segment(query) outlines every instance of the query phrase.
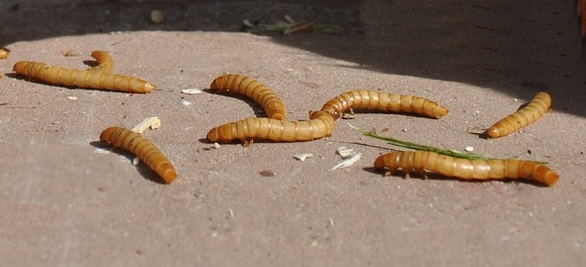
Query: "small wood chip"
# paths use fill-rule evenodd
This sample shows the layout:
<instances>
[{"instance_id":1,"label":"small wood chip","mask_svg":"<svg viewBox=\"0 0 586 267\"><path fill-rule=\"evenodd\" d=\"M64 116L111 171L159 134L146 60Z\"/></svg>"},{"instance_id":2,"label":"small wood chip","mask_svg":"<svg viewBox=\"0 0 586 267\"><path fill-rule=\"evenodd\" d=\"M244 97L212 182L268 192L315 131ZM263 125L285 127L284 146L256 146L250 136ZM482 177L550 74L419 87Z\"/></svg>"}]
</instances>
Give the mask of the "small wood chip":
<instances>
[{"instance_id":1,"label":"small wood chip","mask_svg":"<svg viewBox=\"0 0 586 267\"><path fill-rule=\"evenodd\" d=\"M273 177L277 175L271 170L263 170L259 172L260 175L264 177Z\"/></svg>"},{"instance_id":2,"label":"small wood chip","mask_svg":"<svg viewBox=\"0 0 586 267\"><path fill-rule=\"evenodd\" d=\"M202 90L195 88L186 88L188 89L184 89L180 91L181 93L191 95L199 94L203 92Z\"/></svg>"},{"instance_id":3,"label":"small wood chip","mask_svg":"<svg viewBox=\"0 0 586 267\"><path fill-rule=\"evenodd\" d=\"M351 157L344 160L330 169L330 171L331 171L348 167L350 166L359 160L360 160L361 156L361 153L357 153Z\"/></svg>"},{"instance_id":4,"label":"small wood chip","mask_svg":"<svg viewBox=\"0 0 586 267\"><path fill-rule=\"evenodd\" d=\"M161 122L159 118L155 116L154 117L150 117L145 119L140 123L135 126L132 130L134 132L142 134L145 131L150 128L151 129L156 129L160 127L161 126Z\"/></svg>"},{"instance_id":5,"label":"small wood chip","mask_svg":"<svg viewBox=\"0 0 586 267\"><path fill-rule=\"evenodd\" d=\"M354 150L350 148L347 148L343 146L342 146L337 149L337 153L343 158L347 158L353 155L354 154Z\"/></svg>"},{"instance_id":6,"label":"small wood chip","mask_svg":"<svg viewBox=\"0 0 586 267\"><path fill-rule=\"evenodd\" d=\"M63 52L63 55L66 57L73 57L78 55L77 53L71 50L66 50L68 51Z\"/></svg>"},{"instance_id":7,"label":"small wood chip","mask_svg":"<svg viewBox=\"0 0 586 267\"><path fill-rule=\"evenodd\" d=\"M300 153L302 154L298 154L293 157L298 160L303 161L309 157L313 157L314 155L311 153Z\"/></svg>"},{"instance_id":8,"label":"small wood chip","mask_svg":"<svg viewBox=\"0 0 586 267\"><path fill-rule=\"evenodd\" d=\"M188 106L192 104L192 102L185 99L182 99L181 102L183 105Z\"/></svg>"},{"instance_id":9,"label":"small wood chip","mask_svg":"<svg viewBox=\"0 0 586 267\"><path fill-rule=\"evenodd\" d=\"M70 100L76 100L79 98L76 96L68 96L66 97Z\"/></svg>"}]
</instances>

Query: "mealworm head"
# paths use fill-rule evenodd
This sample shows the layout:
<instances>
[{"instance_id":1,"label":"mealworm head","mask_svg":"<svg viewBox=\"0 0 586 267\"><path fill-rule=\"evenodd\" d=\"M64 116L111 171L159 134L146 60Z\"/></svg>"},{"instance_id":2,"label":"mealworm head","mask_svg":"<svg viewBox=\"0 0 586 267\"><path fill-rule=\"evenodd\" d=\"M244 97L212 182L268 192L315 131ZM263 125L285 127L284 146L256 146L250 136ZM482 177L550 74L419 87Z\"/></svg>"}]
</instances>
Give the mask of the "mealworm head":
<instances>
[{"instance_id":1,"label":"mealworm head","mask_svg":"<svg viewBox=\"0 0 586 267\"><path fill-rule=\"evenodd\" d=\"M219 127L214 127L207 133L206 137L212 144L220 139Z\"/></svg>"},{"instance_id":2,"label":"mealworm head","mask_svg":"<svg viewBox=\"0 0 586 267\"><path fill-rule=\"evenodd\" d=\"M153 91L156 87L155 85L148 82L144 84L144 91L145 93L149 93Z\"/></svg>"},{"instance_id":3,"label":"mealworm head","mask_svg":"<svg viewBox=\"0 0 586 267\"><path fill-rule=\"evenodd\" d=\"M504 136L517 131L522 128L538 120L551 108L552 101L550 95L545 92L538 92L532 100L525 106L495 123L484 133L491 138L496 138Z\"/></svg>"},{"instance_id":4,"label":"mealworm head","mask_svg":"<svg viewBox=\"0 0 586 267\"><path fill-rule=\"evenodd\" d=\"M501 136L500 133L499 129L496 127L492 127L488 129L487 129L485 133L485 134L491 138L497 138Z\"/></svg>"},{"instance_id":5,"label":"mealworm head","mask_svg":"<svg viewBox=\"0 0 586 267\"><path fill-rule=\"evenodd\" d=\"M556 183L559 178L559 175L545 166L540 166L533 172L535 172L534 177L534 179L543 183L549 186L551 186Z\"/></svg>"}]
</instances>

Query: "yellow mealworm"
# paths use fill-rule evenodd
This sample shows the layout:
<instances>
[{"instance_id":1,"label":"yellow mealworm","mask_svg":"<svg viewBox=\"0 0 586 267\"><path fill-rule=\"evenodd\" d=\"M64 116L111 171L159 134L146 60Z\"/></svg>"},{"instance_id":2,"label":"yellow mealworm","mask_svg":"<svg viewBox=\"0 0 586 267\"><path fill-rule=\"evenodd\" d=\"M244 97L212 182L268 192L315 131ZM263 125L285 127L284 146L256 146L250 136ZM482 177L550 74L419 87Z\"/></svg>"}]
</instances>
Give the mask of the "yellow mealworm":
<instances>
[{"instance_id":1,"label":"yellow mealworm","mask_svg":"<svg viewBox=\"0 0 586 267\"><path fill-rule=\"evenodd\" d=\"M173 166L163 153L152 143L141 135L123 127L112 126L102 131L99 141L110 144L116 147L121 147L131 152L137 156L152 170L156 172L166 183L170 183L174 181L176 177L176 172Z\"/></svg>"},{"instance_id":2,"label":"yellow mealworm","mask_svg":"<svg viewBox=\"0 0 586 267\"><path fill-rule=\"evenodd\" d=\"M423 116L434 118L439 118L447 114L448 110L444 107L428 99L420 97L406 95L392 94L369 90L351 90L333 98L324 104L321 110L330 113L334 119L338 119L347 109L358 110L362 109L367 110L373 110L387 112L389 111L399 113L417 114ZM310 118L314 117L310 113Z\"/></svg>"},{"instance_id":3,"label":"yellow mealworm","mask_svg":"<svg viewBox=\"0 0 586 267\"><path fill-rule=\"evenodd\" d=\"M552 101L550 95L545 92L538 92L528 105L509 115L491 126L486 132L487 135L492 138L496 138L504 136L516 131L534 122L543 116L551 107Z\"/></svg>"},{"instance_id":4,"label":"yellow mealworm","mask_svg":"<svg viewBox=\"0 0 586 267\"><path fill-rule=\"evenodd\" d=\"M5 48L0 48L0 59L6 59L8 56L10 52L11 51Z\"/></svg>"},{"instance_id":5,"label":"yellow mealworm","mask_svg":"<svg viewBox=\"0 0 586 267\"><path fill-rule=\"evenodd\" d=\"M544 165L531 161L526 161L511 159L502 159L472 160L453 157L425 151L414 151L412 152L391 152L378 157L374 163L374 168L380 170L388 168L391 174L395 173L399 169L406 173L416 172L424 175L428 172L433 173L438 173L444 176L453 177L469 180L512 179L516 179L523 178L535 180L551 187L559 179L559 175Z\"/></svg>"},{"instance_id":6,"label":"yellow mealworm","mask_svg":"<svg viewBox=\"0 0 586 267\"><path fill-rule=\"evenodd\" d=\"M107 52L97 50L99 51L93 51L91 55L96 61L99 64L87 70L92 71L97 71L107 73L111 73L114 66L113 60L112 59Z\"/></svg>"},{"instance_id":7,"label":"yellow mealworm","mask_svg":"<svg viewBox=\"0 0 586 267\"><path fill-rule=\"evenodd\" d=\"M220 92L229 93L235 92L246 96L252 99L257 103L261 105L269 118L280 120L286 120L286 111L282 100L273 90L251 78L243 75L231 74L226 74L218 77L211 83L210 88L212 90L216 90Z\"/></svg>"},{"instance_id":8,"label":"yellow mealworm","mask_svg":"<svg viewBox=\"0 0 586 267\"><path fill-rule=\"evenodd\" d=\"M207 139L212 142L222 142L224 143L239 139L244 146L250 146L255 138L264 139L281 142L307 141L328 136L330 136L334 128L334 120L330 115L324 112L319 112L314 119L307 121L283 121L275 119L265 118L251 118L224 124L210 130L207 135Z\"/></svg>"},{"instance_id":9,"label":"yellow mealworm","mask_svg":"<svg viewBox=\"0 0 586 267\"><path fill-rule=\"evenodd\" d=\"M50 66L44 63L27 61L20 61L15 64L13 70L18 74L33 79L39 80L48 84L82 88L105 90L134 93L149 93L155 89L154 85L144 80L133 77L113 74L101 71L79 70Z\"/></svg>"}]
</instances>

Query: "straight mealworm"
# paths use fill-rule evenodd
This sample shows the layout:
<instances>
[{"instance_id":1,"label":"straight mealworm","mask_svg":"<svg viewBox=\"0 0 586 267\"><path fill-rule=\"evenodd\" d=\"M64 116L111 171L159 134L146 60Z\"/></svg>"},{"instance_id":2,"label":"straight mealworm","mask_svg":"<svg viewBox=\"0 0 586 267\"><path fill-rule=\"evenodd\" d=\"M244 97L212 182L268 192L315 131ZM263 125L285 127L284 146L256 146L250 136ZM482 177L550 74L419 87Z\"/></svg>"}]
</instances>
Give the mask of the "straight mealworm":
<instances>
[{"instance_id":1,"label":"straight mealworm","mask_svg":"<svg viewBox=\"0 0 586 267\"><path fill-rule=\"evenodd\" d=\"M241 141L244 146L250 146L255 138L257 138L281 142L309 141L315 139L330 136L334 128L334 120L330 115L324 112L319 112L315 118L308 121L284 121L268 118L250 118L221 125L210 130L207 135L207 139L212 142L221 142L226 143L237 139Z\"/></svg>"},{"instance_id":2,"label":"straight mealworm","mask_svg":"<svg viewBox=\"0 0 586 267\"><path fill-rule=\"evenodd\" d=\"M504 136L516 131L538 120L551 108L552 100L549 94L545 92L538 92L535 96L529 103L528 105L524 107L502 119L490 127L485 133L491 138L496 138Z\"/></svg>"},{"instance_id":3,"label":"straight mealworm","mask_svg":"<svg viewBox=\"0 0 586 267\"><path fill-rule=\"evenodd\" d=\"M123 127L112 126L101 132L100 141L117 147L121 147L131 152L137 156L152 170L156 172L164 181L166 183L170 183L174 181L176 177L176 172L173 166L164 154L152 143L141 135Z\"/></svg>"},{"instance_id":4,"label":"straight mealworm","mask_svg":"<svg viewBox=\"0 0 586 267\"><path fill-rule=\"evenodd\" d=\"M320 111L325 111L332 115L333 119L338 119L345 111L350 109L355 110L374 110L376 111L415 114L432 118L439 118L447 114L448 110L444 107L428 99L420 97L406 95L392 94L370 90L351 90L333 98L324 104ZM310 118L312 117L310 112Z\"/></svg>"},{"instance_id":5,"label":"straight mealworm","mask_svg":"<svg viewBox=\"0 0 586 267\"><path fill-rule=\"evenodd\" d=\"M134 93L149 93L155 89L154 85L144 80L129 76L118 75L100 71L68 69L60 67L50 66L44 63L27 61L20 61L15 64L13 69L17 74L53 85L67 86L72 87L94 89Z\"/></svg>"},{"instance_id":6,"label":"straight mealworm","mask_svg":"<svg viewBox=\"0 0 586 267\"><path fill-rule=\"evenodd\" d=\"M453 177L469 180L508 179L518 179L522 178L534 180L549 186L555 184L559 177L558 174L553 171L546 166L535 162L510 159L502 159L472 160L453 157L432 152L422 151L414 151L410 152L392 152L379 156L374 163L374 168L380 170L388 168L392 175L399 169L408 174L414 172L424 175L428 172L433 173L438 173L444 176Z\"/></svg>"},{"instance_id":7,"label":"straight mealworm","mask_svg":"<svg viewBox=\"0 0 586 267\"><path fill-rule=\"evenodd\" d=\"M251 78L247 76L235 74L225 74L227 75L222 75L213 80L210 86L210 90L226 93L236 93L244 95L252 99L257 103L262 106L269 118L280 120L286 120L286 110L282 100L273 90Z\"/></svg>"}]
</instances>

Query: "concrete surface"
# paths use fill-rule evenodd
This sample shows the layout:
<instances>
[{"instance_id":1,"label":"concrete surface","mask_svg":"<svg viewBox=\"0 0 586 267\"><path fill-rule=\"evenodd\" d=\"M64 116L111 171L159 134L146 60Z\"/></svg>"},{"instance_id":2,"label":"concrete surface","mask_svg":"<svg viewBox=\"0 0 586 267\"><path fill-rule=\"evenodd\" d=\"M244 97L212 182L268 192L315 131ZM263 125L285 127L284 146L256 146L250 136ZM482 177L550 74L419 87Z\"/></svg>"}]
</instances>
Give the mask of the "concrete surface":
<instances>
[{"instance_id":1,"label":"concrete surface","mask_svg":"<svg viewBox=\"0 0 586 267\"><path fill-rule=\"evenodd\" d=\"M586 262L586 182L584 178L586 69L574 1L392 1L192 1L55 1L9 0L0 2L0 45L11 50L10 58L0 61L0 200L0 261L3 266L469 266L578 266ZM448 115L439 120L393 114L361 113L351 121L339 120L331 137L310 142L292 143L255 142L250 149L231 143L214 150L204 138L210 128L232 120L264 115L256 104L242 99L205 92L198 95L180 94L181 88L206 88L214 78L223 73L246 74L276 90L286 103L289 119L306 119L307 111L317 109L329 99L349 89L375 89L430 98L449 108ZM370 170L375 157L391 148L380 141L366 138L350 128L345 122L367 129L373 128L400 139L452 149L474 146L476 152L493 156L545 161L561 176L557 184L550 188L522 181L469 182L438 178L430 179L386 177ZM30 82L11 73L14 62L31 59L69 68L85 68L92 50L107 50L115 60L114 72L142 77L158 85L157 92L143 95L65 88ZM131 127L150 115L162 119L162 128L144 133L167 154L180 174L174 183L164 186L145 165L132 166L130 154L105 149L97 141L101 131L112 124ZM555 107L540 120L515 134L495 140L484 140L468 131L485 128L525 103L540 89L552 94ZM287 14L297 19L340 25L345 31L341 34L262 36L238 32L242 18L268 23ZM334 153L339 146L351 147L364 156L348 169L328 171L342 159ZM155 8L167 13L166 23L151 25L147 15ZM292 158L303 151L316 155L302 162ZM73 57L62 56L69 49L80 55ZM273 172L275 176L262 176L263 171Z\"/></svg>"}]
</instances>

